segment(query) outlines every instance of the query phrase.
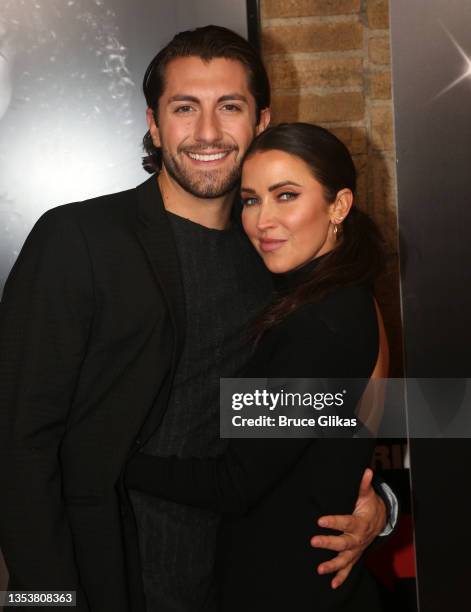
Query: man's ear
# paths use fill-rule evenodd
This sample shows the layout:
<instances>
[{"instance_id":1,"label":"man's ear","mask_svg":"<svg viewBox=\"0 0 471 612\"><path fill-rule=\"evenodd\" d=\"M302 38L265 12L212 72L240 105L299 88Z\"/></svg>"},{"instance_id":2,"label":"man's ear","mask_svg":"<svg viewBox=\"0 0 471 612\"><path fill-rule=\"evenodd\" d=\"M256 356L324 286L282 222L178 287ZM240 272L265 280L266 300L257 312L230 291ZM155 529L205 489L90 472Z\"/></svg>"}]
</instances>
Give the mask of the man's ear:
<instances>
[{"instance_id":1,"label":"man's ear","mask_svg":"<svg viewBox=\"0 0 471 612\"><path fill-rule=\"evenodd\" d=\"M331 220L334 224L339 224L346 218L350 211L353 203L353 192L349 189L345 188L338 192L335 200L331 206L330 216Z\"/></svg>"},{"instance_id":2,"label":"man's ear","mask_svg":"<svg viewBox=\"0 0 471 612\"><path fill-rule=\"evenodd\" d=\"M260 115L259 121L256 127L256 135L258 135L265 130L268 126L270 122L271 117L270 108L269 109L268 107L261 110Z\"/></svg>"},{"instance_id":3,"label":"man's ear","mask_svg":"<svg viewBox=\"0 0 471 612\"><path fill-rule=\"evenodd\" d=\"M147 124L152 138L153 144L157 147L161 146L159 129L156 123L154 111L151 108L147 108L146 115Z\"/></svg>"}]
</instances>

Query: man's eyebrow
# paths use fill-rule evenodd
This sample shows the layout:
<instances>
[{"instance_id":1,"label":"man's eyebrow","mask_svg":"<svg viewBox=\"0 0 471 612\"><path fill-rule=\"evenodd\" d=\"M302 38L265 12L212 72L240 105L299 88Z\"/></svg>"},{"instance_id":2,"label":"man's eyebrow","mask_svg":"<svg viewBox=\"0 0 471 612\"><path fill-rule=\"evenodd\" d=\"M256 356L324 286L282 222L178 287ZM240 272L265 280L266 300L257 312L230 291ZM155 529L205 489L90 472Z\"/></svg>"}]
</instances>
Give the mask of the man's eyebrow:
<instances>
[{"instance_id":1,"label":"man's eyebrow","mask_svg":"<svg viewBox=\"0 0 471 612\"><path fill-rule=\"evenodd\" d=\"M197 97L187 94L180 94L172 96L170 99L169 97L169 102L190 102L199 103L199 99Z\"/></svg>"},{"instance_id":2,"label":"man's eyebrow","mask_svg":"<svg viewBox=\"0 0 471 612\"><path fill-rule=\"evenodd\" d=\"M189 94L178 94L169 98L169 103L174 102L188 102L199 103L200 101L198 98ZM226 94L218 98L218 103L222 102L231 101L235 100L243 102L248 103L247 99L244 95L236 93L229 93L231 94Z\"/></svg>"},{"instance_id":3,"label":"man's eyebrow","mask_svg":"<svg viewBox=\"0 0 471 612\"><path fill-rule=\"evenodd\" d=\"M222 102L236 100L248 103L246 96L236 93L230 93L232 94L228 94L221 96L218 100L218 102Z\"/></svg>"}]
</instances>

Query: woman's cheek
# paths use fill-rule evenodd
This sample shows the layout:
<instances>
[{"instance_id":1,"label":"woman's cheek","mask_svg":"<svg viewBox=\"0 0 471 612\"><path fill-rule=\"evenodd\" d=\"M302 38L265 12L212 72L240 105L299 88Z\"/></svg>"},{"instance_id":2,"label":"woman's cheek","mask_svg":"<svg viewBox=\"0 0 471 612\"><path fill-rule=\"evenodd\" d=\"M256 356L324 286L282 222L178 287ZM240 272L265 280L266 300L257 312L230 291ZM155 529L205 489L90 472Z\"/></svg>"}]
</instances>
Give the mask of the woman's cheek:
<instances>
[{"instance_id":1,"label":"woman's cheek","mask_svg":"<svg viewBox=\"0 0 471 612\"><path fill-rule=\"evenodd\" d=\"M245 206L242 211L241 219L244 230L246 234L250 237L254 234L254 231L256 227L256 221L255 217L254 212L250 207Z\"/></svg>"},{"instance_id":2,"label":"woman's cheek","mask_svg":"<svg viewBox=\"0 0 471 612\"><path fill-rule=\"evenodd\" d=\"M253 247L259 252L259 247L257 237L257 216L254 211L250 208L244 207L242 214L242 223L244 231L249 239Z\"/></svg>"}]
</instances>

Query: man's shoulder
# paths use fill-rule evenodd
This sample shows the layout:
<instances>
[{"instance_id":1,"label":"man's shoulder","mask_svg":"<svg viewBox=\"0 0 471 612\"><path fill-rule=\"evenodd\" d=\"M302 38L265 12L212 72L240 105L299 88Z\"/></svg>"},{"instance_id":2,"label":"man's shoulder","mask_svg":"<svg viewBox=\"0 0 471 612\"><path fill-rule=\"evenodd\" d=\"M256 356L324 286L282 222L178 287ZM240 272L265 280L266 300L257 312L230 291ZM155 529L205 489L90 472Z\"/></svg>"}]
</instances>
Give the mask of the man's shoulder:
<instances>
[{"instance_id":1,"label":"man's shoulder","mask_svg":"<svg viewBox=\"0 0 471 612\"><path fill-rule=\"evenodd\" d=\"M132 188L124 191L103 195L80 201L55 206L44 213L42 219L51 225L59 224L78 223L86 226L90 224L94 226L105 221L108 227L124 222L128 221L136 215L137 192L137 188Z\"/></svg>"}]
</instances>

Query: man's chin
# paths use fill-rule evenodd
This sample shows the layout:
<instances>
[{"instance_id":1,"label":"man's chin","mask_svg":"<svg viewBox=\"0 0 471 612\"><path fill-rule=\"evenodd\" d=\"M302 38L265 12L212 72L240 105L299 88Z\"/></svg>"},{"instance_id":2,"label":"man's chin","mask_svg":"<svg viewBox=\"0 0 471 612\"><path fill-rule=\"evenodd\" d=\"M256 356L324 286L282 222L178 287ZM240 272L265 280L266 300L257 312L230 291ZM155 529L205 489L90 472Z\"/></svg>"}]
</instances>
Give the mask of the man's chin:
<instances>
[{"instance_id":1,"label":"man's chin","mask_svg":"<svg viewBox=\"0 0 471 612\"><path fill-rule=\"evenodd\" d=\"M224 196L233 191L236 187L237 183L233 184L231 184L216 186L194 185L182 186L187 192L196 197L203 199L216 199Z\"/></svg>"},{"instance_id":2,"label":"man's chin","mask_svg":"<svg viewBox=\"0 0 471 612\"><path fill-rule=\"evenodd\" d=\"M167 155L163 148L163 164L168 174L183 190L197 198L204 199L216 199L224 196L236 189L239 183L240 177L240 166L237 164L230 164L227 159L222 163L222 167L203 169L205 168L196 168L191 166L188 159L179 159ZM182 157L186 158L186 154Z\"/></svg>"},{"instance_id":3,"label":"man's chin","mask_svg":"<svg viewBox=\"0 0 471 612\"><path fill-rule=\"evenodd\" d=\"M231 192L237 187L239 180L239 171L238 170L224 177L219 176L215 177L214 174L207 171L201 171L197 180L191 180L186 176L172 176L185 191L196 197L206 199L215 199L223 196Z\"/></svg>"}]
</instances>

